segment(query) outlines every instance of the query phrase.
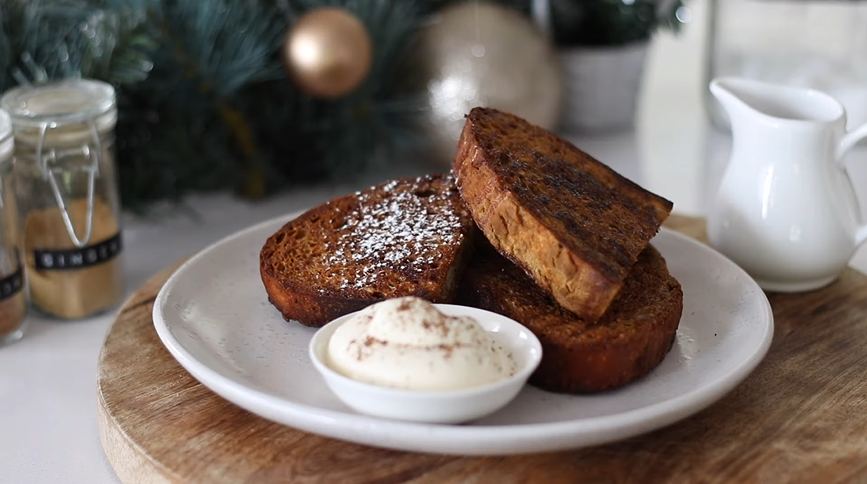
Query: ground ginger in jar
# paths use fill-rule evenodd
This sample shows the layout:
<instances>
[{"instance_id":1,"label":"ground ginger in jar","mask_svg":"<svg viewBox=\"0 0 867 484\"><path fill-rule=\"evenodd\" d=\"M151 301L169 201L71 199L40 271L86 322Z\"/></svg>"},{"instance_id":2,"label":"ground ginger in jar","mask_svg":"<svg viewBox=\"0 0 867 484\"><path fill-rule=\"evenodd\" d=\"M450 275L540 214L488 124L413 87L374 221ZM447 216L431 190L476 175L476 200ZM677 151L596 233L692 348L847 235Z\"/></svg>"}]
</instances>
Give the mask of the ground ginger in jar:
<instances>
[{"instance_id":1,"label":"ground ginger in jar","mask_svg":"<svg viewBox=\"0 0 867 484\"><path fill-rule=\"evenodd\" d=\"M18 290L7 298L0 300L0 345L20 339L20 334L26 315L26 299L25 294L22 290ZM12 275L1 274L0 277L5 278Z\"/></svg>"},{"instance_id":2,"label":"ground ginger in jar","mask_svg":"<svg viewBox=\"0 0 867 484\"><path fill-rule=\"evenodd\" d=\"M12 161L13 143L9 118L4 111L0 110L0 346L18 341L22 337L26 320L26 294L24 290L24 282L23 269L20 256L18 214L12 172Z\"/></svg>"},{"instance_id":3,"label":"ground ginger in jar","mask_svg":"<svg viewBox=\"0 0 867 484\"><path fill-rule=\"evenodd\" d=\"M83 249L78 249L69 237L59 208L47 208L30 212L24 223L24 244L29 285L33 304L52 315L66 319L79 319L114 306L123 295L121 258L116 257L120 251L119 225L110 208L100 198L94 198L91 244ZM86 199L77 199L67 204L67 209L74 226L83 228L88 212L88 204Z\"/></svg>"},{"instance_id":4,"label":"ground ginger in jar","mask_svg":"<svg viewBox=\"0 0 867 484\"><path fill-rule=\"evenodd\" d=\"M120 208L114 159L114 129L117 119L115 91L108 83L83 79L70 79L33 86L21 86L6 92L0 100L0 105L11 117L15 142L14 176L19 210L23 256L30 299L35 308L61 319L81 319L111 308L119 303L124 294L121 249Z\"/></svg>"}]
</instances>

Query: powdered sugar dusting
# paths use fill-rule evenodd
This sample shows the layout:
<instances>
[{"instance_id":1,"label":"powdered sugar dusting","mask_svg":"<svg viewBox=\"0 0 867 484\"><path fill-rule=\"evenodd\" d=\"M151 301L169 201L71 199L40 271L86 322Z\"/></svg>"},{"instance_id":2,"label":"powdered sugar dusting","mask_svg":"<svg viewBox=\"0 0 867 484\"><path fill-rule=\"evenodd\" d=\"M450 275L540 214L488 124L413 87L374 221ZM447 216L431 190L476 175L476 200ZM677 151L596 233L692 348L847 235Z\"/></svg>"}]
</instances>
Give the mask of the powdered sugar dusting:
<instances>
[{"instance_id":1,"label":"powdered sugar dusting","mask_svg":"<svg viewBox=\"0 0 867 484\"><path fill-rule=\"evenodd\" d=\"M357 193L358 204L355 210L347 213L338 238L323 253L326 268L322 276L326 281L337 281L338 286L330 289L368 289L373 291L379 278L388 279L391 274L398 273L412 278L415 273L420 277L442 265L450 265L465 236L464 226L468 217L454 192L450 192L447 187L453 188L453 179L436 180L427 176L416 180L394 180L375 189ZM386 291L392 287L382 287Z\"/></svg>"}]
</instances>

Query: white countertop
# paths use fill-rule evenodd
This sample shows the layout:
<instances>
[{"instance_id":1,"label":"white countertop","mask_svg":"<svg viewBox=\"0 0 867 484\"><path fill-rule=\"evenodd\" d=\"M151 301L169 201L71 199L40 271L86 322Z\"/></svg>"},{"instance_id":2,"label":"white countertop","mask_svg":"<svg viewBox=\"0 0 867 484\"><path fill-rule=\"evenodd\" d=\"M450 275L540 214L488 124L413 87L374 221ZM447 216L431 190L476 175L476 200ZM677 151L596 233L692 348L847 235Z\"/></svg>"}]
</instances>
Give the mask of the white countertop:
<instances>
[{"instance_id":1,"label":"white countertop","mask_svg":"<svg viewBox=\"0 0 867 484\"><path fill-rule=\"evenodd\" d=\"M96 364L103 338L113 318L112 313L82 321L60 322L32 316L24 339L0 351L0 483L43 484L83 483L94 484L119 483L100 446L96 418ZM628 177L675 202L675 212L701 216L728 157L730 137L709 127L702 103L703 80L701 66L703 28L695 24L677 39L665 34L658 36L651 49L635 132L576 138L577 144ZM225 195L192 198L188 203L200 215L197 221L177 211L151 220L127 220L124 227L127 294L164 267L240 229L266 219L311 206L368 184L363 179L350 186L313 188L295 192L259 204L241 201ZM848 158L860 194L867 188L867 167L860 161L867 156L862 148ZM862 251L852 261L859 269L867 268L867 255ZM696 18L700 23L702 2L696 2Z\"/></svg>"}]
</instances>

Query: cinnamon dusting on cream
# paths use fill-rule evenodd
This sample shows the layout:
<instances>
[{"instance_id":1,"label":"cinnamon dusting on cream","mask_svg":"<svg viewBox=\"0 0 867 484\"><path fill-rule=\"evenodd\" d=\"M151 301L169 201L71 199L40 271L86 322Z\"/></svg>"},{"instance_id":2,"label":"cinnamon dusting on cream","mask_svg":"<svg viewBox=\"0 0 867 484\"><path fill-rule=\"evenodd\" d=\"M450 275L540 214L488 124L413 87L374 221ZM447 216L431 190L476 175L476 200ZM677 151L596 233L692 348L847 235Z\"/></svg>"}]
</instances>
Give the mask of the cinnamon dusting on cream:
<instances>
[{"instance_id":1,"label":"cinnamon dusting on cream","mask_svg":"<svg viewBox=\"0 0 867 484\"><path fill-rule=\"evenodd\" d=\"M431 303L416 297L406 297L387 300L367 307L336 330L329 341L327 362L332 368L348 377L369 383L400 388L433 391L453 390L486 384L507 378L515 373L516 365L507 351L475 320L466 316L454 317L443 314Z\"/></svg>"}]
</instances>

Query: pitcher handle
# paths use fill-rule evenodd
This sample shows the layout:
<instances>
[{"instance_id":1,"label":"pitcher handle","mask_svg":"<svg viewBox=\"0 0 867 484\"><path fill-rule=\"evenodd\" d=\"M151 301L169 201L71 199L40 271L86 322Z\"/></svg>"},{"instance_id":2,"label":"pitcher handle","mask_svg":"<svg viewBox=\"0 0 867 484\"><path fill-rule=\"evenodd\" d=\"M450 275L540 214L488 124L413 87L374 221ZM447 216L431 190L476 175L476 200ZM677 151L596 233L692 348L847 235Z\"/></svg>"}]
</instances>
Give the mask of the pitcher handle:
<instances>
[{"instance_id":1,"label":"pitcher handle","mask_svg":"<svg viewBox=\"0 0 867 484\"><path fill-rule=\"evenodd\" d=\"M836 155L836 159L837 163L842 165L842 161L846 153L860 141L867 136L867 124L864 124L844 135L838 145ZM867 239L867 224L858 227L855 234L855 240L856 246L861 246Z\"/></svg>"},{"instance_id":2,"label":"pitcher handle","mask_svg":"<svg viewBox=\"0 0 867 484\"><path fill-rule=\"evenodd\" d=\"M867 136L867 124L863 124L857 128L845 134L838 145L837 152L837 161L841 162L845 154L860 141Z\"/></svg>"}]
</instances>

